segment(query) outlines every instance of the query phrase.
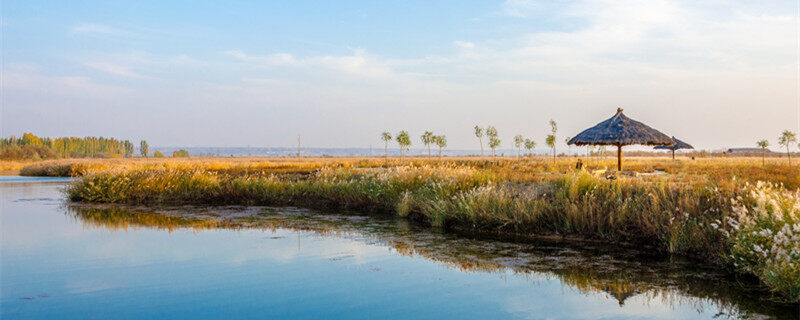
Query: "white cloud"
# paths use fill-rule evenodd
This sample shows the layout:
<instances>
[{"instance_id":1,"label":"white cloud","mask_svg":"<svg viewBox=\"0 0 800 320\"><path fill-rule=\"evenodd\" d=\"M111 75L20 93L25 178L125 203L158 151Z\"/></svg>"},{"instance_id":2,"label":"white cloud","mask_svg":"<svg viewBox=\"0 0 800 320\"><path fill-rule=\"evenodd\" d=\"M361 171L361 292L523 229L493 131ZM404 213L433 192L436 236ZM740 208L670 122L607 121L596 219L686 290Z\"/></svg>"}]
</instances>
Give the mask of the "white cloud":
<instances>
[{"instance_id":1,"label":"white cloud","mask_svg":"<svg viewBox=\"0 0 800 320\"><path fill-rule=\"evenodd\" d=\"M321 70L334 71L346 75L373 78L382 78L387 79L399 75L386 60L379 57L367 54L365 50L359 49L354 49L352 55L336 56L330 55L307 57L309 58L297 58L291 54L285 53L280 53L257 56L248 55L240 51L226 51L227 54L241 61L254 64L263 67L289 67L303 69L313 73L317 73Z\"/></svg>"},{"instance_id":2,"label":"white cloud","mask_svg":"<svg viewBox=\"0 0 800 320\"><path fill-rule=\"evenodd\" d=\"M94 24L83 24L75 26L70 30L74 34L91 34L114 35L129 35L132 33L120 29L104 25Z\"/></svg>"},{"instance_id":3,"label":"white cloud","mask_svg":"<svg viewBox=\"0 0 800 320\"><path fill-rule=\"evenodd\" d=\"M107 73L114 75L133 78L143 79L148 78L129 69L128 67L112 63L104 62L90 62L84 65L92 69Z\"/></svg>"},{"instance_id":4,"label":"white cloud","mask_svg":"<svg viewBox=\"0 0 800 320\"><path fill-rule=\"evenodd\" d=\"M530 0L506 0L503 5L500 14L510 16L523 18L538 10L540 6L534 1Z\"/></svg>"},{"instance_id":5,"label":"white cloud","mask_svg":"<svg viewBox=\"0 0 800 320\"><path fill-rule=\"evenodd\" d=\"M2 88L8 92L12 90L16 93L36 93L49 95L64 96L79 98L87 98L92 99L96 98L103 99L117 97L133 92L129 88L118 86L99 83L88 77L80 76L60 76L48 75L28 70L21 70L11 69L3 72Z\"/></svg>"},{"instance_id":6,"label":"white cloud","mask_svg":"<svg viewBox=\"0 0 800 320\"><path fill-rule=\"evenodd\" d=\"M458 47L464 49L471 49L475 48L475 44L472 42L456 40L457 41L453 41L453 44Z\"/></svg>"}]
</instances>

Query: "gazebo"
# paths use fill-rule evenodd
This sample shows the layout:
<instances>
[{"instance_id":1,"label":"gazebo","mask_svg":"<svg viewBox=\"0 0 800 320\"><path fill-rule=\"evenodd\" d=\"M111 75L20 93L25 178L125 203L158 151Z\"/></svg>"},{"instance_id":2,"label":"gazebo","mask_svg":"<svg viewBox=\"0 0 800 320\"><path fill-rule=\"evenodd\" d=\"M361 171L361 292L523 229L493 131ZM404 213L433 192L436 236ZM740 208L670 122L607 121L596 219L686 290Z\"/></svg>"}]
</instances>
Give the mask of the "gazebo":
<instances>
[{"instance_id":1,"label":"gazebo","mask_svg":"<svg viewBox=\"0 0 800 320\"><path fill-rule=\"evenodd\" d=\"M654 149L663 150L671 150L672 154L672 158L674 161L675 157L675 151L681 149L695 149L690 145L672 136L672 141L673 139L674 143L672 146L658 146L654 147Z\"/></svg>"},{"instance_id":2,"label":"gazebo","mask_svg":"<svg viewBox=\"0 0 800 320\"><path fill-rule=\"evenodd\" d=\"M668 136L642 123L629 118L623 114L623 108L618 108L616 114L611 118L583 131L570 140L567 144L580 146L587 145L611 145L617 147L618 155L618 171L622 170L621 162L622 160L622 146L632 145L671 146L676 143Z\"/></svg>"}]
</instances>

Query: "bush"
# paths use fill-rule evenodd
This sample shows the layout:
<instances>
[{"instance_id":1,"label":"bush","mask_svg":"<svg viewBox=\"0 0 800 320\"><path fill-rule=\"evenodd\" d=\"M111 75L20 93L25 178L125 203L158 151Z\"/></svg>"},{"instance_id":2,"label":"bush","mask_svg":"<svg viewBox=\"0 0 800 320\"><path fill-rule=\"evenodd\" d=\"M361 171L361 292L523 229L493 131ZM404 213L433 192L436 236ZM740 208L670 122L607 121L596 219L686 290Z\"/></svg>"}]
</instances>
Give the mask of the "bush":
<instances>
[{"instance_id":1,"label":"bush","mask_svg":"<svg viewBox=\"0 0 800 320\"><path fill-rule=\"evenodd\" d=\"M158 158L163 158L164 156L165 155L161 152L157 150L155 152L154 150L153 157Z\"/></svg>"},{"instance_id":2,"label":"bush","mask_svg":"<svg viewBox=\"0 0 800 320\"><path fill-rule=\"evenodd\" d=\"M174 151L172 156L175 157L189 157L189 152L184 149L179 149L181 150Z\"/></svg>"},{"instance_id":3,"label":"bush","mask_svg":"<svg viewBox=\"0 0 800 320\"><path fill-rule=\"evenodd\" d=\"M44 160L57 158L55 151L50 148L42 146L27 145L23 146L11 145L5 145L0 148L0 159L7 160Z\"/></svg>"}]
</instances>

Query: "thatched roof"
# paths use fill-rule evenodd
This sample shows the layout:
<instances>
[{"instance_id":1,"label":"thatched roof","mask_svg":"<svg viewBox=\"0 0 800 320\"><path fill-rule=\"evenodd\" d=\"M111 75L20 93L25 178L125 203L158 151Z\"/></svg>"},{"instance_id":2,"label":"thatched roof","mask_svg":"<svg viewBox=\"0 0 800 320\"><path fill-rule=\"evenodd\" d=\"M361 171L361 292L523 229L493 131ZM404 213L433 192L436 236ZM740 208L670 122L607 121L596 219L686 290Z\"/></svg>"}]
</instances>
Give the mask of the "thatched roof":
<instances>
[{"instance_id":1,"label":"thatched roof","mask_svg":"<svg viewBox=\"0 0 800 320\"><path fill-rule=\"evenodd\" d=\"M672 136L672 140L676 143L674 145L670 146L657 146L653 148L655 149L671 150L688 149L695 149L690 145Z\"/></svg>"},{"instance_id":2,"label":"thatched roof","mask_svg":"<svg viewBox=\"0 0 800 320\"><path fill-rule=\"evenodd\" d=\"M618 108L616 114L611 118L583 131L570 140L567 144L580 146L585 145L631 145L635 144L644 145L664 145L669 146L674 144L671 138L664 134L640 122L631 119L625 116L622 109Z\"/></svg>"}]
</instances>

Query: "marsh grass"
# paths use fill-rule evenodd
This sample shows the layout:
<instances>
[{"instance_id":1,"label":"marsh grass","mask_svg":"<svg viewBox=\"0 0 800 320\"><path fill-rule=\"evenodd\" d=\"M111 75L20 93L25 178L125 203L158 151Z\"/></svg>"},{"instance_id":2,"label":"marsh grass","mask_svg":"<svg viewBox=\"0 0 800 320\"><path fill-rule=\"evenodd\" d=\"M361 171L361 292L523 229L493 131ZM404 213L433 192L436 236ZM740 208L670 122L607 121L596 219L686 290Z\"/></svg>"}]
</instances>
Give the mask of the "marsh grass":
<instances>
[{"instance_id":1,"label":"marsh grass","mask_svg":"<svg viewBox=\"0 0 800 320\"><path fill-rule=\"evenodd\" d=\"M394 214L437 227L539 235L571 235L611 242L622 242L646 245L657 251L680 254L723 265L756 276L784 298L796 301L800 295L800 251L797 247L800 224L797 219L800 197L780 184L797 178L783 176L772 184L750 184L750 180L797 170L790 167L747 168L749 162L721 160L695 163L679 167L686 172L633 178L619 177L613 180L583 172L569 172L558 163L552 167L533 161L494 160L490 161L468 159L452 162L424 160L412 160L404 164L361 159L346 159L338 161L226 162L168 161L121 162L120 166L102 162L47 165L35 170L59 172L80 172L84 177L69 187L67 193L71 201L135 204L287 205L358 210L363 212ZM755 220L751 228L762 237L754 241L751 232L739 233L720 227L733 222L740 226ZM789 243L766 256L757 252L775 243ZM744 177L733 179L720 172L731 169ZM665 166L662 171L679 170L658 162L639 165ZM713 174L699 174L704 168Z\"/></svg>"}]
</instances>

